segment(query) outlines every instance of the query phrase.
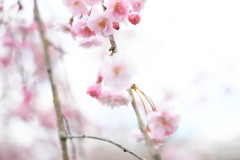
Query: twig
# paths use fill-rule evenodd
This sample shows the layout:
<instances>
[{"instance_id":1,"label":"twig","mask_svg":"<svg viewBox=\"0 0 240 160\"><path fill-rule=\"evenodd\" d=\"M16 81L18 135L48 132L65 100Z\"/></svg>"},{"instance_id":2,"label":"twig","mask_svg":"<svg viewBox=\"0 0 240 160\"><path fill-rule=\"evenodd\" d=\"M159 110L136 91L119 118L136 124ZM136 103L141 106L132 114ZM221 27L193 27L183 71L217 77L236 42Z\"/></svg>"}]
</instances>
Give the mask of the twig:
<instances>
[{"instance_id":1,"label":"twig","mask_svg":"<svg viewBox=\"0 0 240 160\"><path fill-rule=\"evenodd\" d=\"M57 121L59 136L60 141L62 150L62 154L63 160L69 160L68 156L67 141L65 140L68 140L64 137L66 134L63 119L60 104L61 106L58 96L57 88L53 80L53 76L52 71L50 58L49 53L49 46L50 44L45 35L44 26L42 21L40 17L38 6L36 0L34 0L34 18L37 23L38 23L39 31L40 36L43 44L44 53L46 65L48 76L49 77L52 90L53 100L54 105L57 118Z\"/></svg>"},{"instance_id":2,"label":"twig","mask_svg":"<svg viewBox=\"0 0 240 160\"><path fill-rule=\"evenodd\" d=\"M118 147L124 151L122 152L127 152L131 154L137 158L141 160L147 160L145 159L139 155L133 152L119 144L115 142L105 138L95 137L96 136L81 135L66 135L65 138L73 139L74 138L86 138L98 140L107 142L112 144Z\"/></svg>"},{"instance_id":3,"label":"twig","mask_svg":"<svg viewBox=\"0 0 240 160\"><path fill-rule=\"evenodd\" d=\"M132 98L132 105L136 114L138 121L139 127L142 132L144 135L146 141L146 145L147 144L151 155L154 160L161 160L160 154L158 153L157 152L153 147L152 141L151 140L148 135L144 124L142 118L141 120L141 116L137 107L134 95L132 91L132 89L129 89L128 91L130 95Z\"/></svg>"}]
</instances>

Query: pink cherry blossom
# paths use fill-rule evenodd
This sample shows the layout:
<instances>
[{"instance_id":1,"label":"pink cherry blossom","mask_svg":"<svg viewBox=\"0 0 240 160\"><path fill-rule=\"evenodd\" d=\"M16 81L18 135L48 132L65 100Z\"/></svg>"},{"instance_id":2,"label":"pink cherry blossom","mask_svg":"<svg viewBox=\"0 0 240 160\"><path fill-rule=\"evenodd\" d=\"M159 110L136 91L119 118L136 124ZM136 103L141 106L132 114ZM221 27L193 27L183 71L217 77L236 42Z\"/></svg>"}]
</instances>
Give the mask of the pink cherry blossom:
<instances>
[{"instance_id":1,"label":"pink cherry blossom","mask_svg":"<svg viewBox=\"0 0 240 160\"><path fill-rule=\"evenodd\" d=\"M127 19L127 16L129 12L130 4L125 0L112 0L107 4L106 5L107 9L106 12L109 12L110 15L113 20L113 21L118 22L123 21L126 17Z\"/></svg>"},{"instance_id":2,"label":"pink cherry blossom","mask_svg":"<svg viewBox=\"0 0 240 160\"><path fill-rule=\"evenodd\" d=\"M74 35L84 37L84 38L94 36L96 35L95 31L90 30L90 29L87 25L87 20L83 18L81 19L78 20L80 21L76 22L78 23L74 25L73 28Z\"/></svg>"},{"instance_id":3,"label":"pink cherry blossom","mask_svg":"<svg viewBox=\"0 0 240 160\"><path fill-rule=\"evenodd\" d=\"M140 21L141 19L138 13L132 13L128 15L128 19L130 23L131 22L133 25L137 25Z\"/></svg>"},{"instance_id":4,"label":"pink cherry blossom","mask_svg":"<svg viewBox=\"0 0 240 160\"><path fill-rule=\"evenodd\" d=\"M130 88L132 84L132 77L136 74L136 70L132 60L128 57L127 56L117 53L112 56L108 56L104 59L103 63L100 67L100 71L102 75L104 84L107 86L111 87L114 90L125 90Z\"/></svg>"},{"instance_id":5,"label":"pink cherry blossom","mask_svg":"<svg viewBox=\"0 0 240 160\"><path fill-rule=\"evenodd\" d=\"M134 12L140 12L143 8L145 4L146 0L132 0L131 3L132 7Z\"/></svg>"},{"instance_id":6,"label":"pink cherry blossom","mask_svg":"<svg viewBox=\"0 0 240 160\"><path fill-rule=\"evenodd\" d=\"M153 135L157 135L162 138L166 137L174 133L178 129L179 125L180 117L177 115L173 114L166 110L165 110L161 112L156 112L156 111L149 113L147 119L148 117L148 127Z\"/></svg>"},{"instance_id":7,"label":"pink cherry blossom","mask_svg":"<svg viewBox=\"0 0 240 160\"><path fill-rule=\"evenodd\" d=\"M97 32L95 33L100 33L101 35L106 37L107 36L108 36L113 33L114 30L112 26L113 21L112 21L107 12L103 12L103 13L98 14L90 18L89 19L87 26L89 26L89 27L91 30Z\"/></svg>"},{"instance_id":8,"label":"pink cherry blossom","mask_svg":"<svg viewBox=\"0 0 240 160\"><path fill-rule=\"evenodd\" d=\"M121 92L109 91L104 91L99 97L98 99L100 103L101 102L104 105L112 107L112 108L121 106L126 105L131 101L131 97L129 95L125 95L125 94Z\"/></svg>"},{"instance_id":9,"label":"pink cherry blossom","mask_svg":"<svg viewBox=\"0 0 240 160\"><path fill-rule=\"evenodd\" d=\"M67 7L69 7L70 10L73 15L79 15L79 16L83 15L87 15L89 12L88 7L87 9L87 5L86 5L84 0L66 0L64 1Z\"/></svg>"},{"instance_id":10,"label":"pink cherry blossom","mask_svg":"<svg viewBox=\"0 0 240 160\"><path fill-rule=\"evenodd\" d=\"M88 93L91 97L95 98L97 98L101 95L102 89L101 88L101 84L99 83L95 83L93 84L90 86L89 86L87 90L87 95Z\"/></svg>"}]
</instances>

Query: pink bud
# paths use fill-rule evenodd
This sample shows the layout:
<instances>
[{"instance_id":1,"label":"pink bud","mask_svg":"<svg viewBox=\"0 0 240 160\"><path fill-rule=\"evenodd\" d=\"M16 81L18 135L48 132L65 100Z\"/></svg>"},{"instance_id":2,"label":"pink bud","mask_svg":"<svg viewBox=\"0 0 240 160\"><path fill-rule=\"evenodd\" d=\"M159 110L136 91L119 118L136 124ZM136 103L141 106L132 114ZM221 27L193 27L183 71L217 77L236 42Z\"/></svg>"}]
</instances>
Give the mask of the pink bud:
<instances>
[{"instance_id":1,"label":"pink bud","mask_svg":"<svg viewBox=\"0 0 240 160\"><path fill-rule=\"evenodd\" d=\"M96 83L88 87L87 91L87 95L88 93L91 97L95 98L98 98L101 94L101 90L102 92L101 88L101 84L100 83Z\"/></svg>"},{"instance_id":2,"label":"pink bud","mask_svg":"<svg viewBox=\"0 0 240 160\"><path fill-rule=\"evenodd\" d=\"M0 6L0 12L4 11L3 10L3 6Z\"/></svg>"},{"instance_id":3,"label":"pink bud","mask_svg":"<svg viewBox=\"0 0 240 160\"><path fill-rule=\"evenodd\" d=\"M139 15L140 14L134 13L132 13L128 15L128 19L130 23L131 22L134 26L135 25L139 23L141 19Z\"/></svg>"},{"instance_id":4,"label":"pink bud","mask_svg":"<svg viewBox=\"0 0 240 160\"><path fill-rule=\"evenodd\" d=\"M115 30L119 30L120 26L118 22L113 22L113 27Z\"/></svg>"}]
</instances>

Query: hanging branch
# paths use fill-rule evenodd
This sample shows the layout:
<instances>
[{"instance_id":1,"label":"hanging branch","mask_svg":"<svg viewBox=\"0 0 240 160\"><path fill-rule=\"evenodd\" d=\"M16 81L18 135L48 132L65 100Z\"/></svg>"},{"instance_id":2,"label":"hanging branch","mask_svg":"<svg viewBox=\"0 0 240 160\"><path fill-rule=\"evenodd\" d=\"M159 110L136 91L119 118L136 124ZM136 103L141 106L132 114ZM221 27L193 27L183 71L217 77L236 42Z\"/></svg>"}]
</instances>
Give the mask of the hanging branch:
<instances>
[{"instance_id":1,"label":"hanging branch","mask_svg":"<svg viewBox=\"0 0 240 160\"><path fill-rule=\"evenodd\" d=\"M152 142L147 133L146 128L144 124L139 111L137 107L134 95L132 91L132 89L129 89L128 91L130 95L132 98L132 105L136 114L138 121L139 127L142 132L144 135L146 142L147 145L149 149L151 155L153 159L154 160L161 160L161 156L160 155L153 147L153 146Z\"/></svg>"},{"instance_id":2,"label":"hanging branch","mask_svg":"<svg viewBox=\"0 0 240 160\"><path fill-rule=\"evenodd\" d=\"M66 139L67 140L64 136L66 135L63 118L61 110L61 105L58 96L57 88L54 82L53 77L52 71L50 58L49 53L49 46L50 44L46 37L43 23L40 17L38 6L36 0L34 0L34 18L35 20L38 24L40 37L43 44L44 54L47 71L51 86L53 98L53 101L57 118L57 123L59 135L60 143L61 143L62 153L63 160L69 160L68 155L67 143Z\"/></svg>"},{"instance_id":3,"label":"hanging branch","mask_svg":"<svg viewBox=\"0 0 240 160\"><path fill-rule=\"evenodd\" d=\"M122 152L127 152L131 154L140 160L147 160L145 159L139 155L133 152L119 144L115 142L105 138L95 137L96 136L81 135L67 135L63 137L71 139L76 138L86 138L98 140L107 142L112 144L118 147L124 151Z\"/></svg>"}]
</instances>

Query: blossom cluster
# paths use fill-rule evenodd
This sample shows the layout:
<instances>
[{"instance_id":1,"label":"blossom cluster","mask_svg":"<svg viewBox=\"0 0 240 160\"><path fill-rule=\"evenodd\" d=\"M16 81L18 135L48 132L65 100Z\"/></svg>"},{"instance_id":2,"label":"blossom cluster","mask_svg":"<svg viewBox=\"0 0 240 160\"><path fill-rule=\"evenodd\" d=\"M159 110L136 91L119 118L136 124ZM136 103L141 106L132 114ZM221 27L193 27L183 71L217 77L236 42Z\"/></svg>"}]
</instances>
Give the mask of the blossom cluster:
<instances>
[{"instance_id":1,"label":"blossom cluster","mask_svg":"<svg viewBox=\"0 0 240 160\"><path fill-rule=\"evenodd\" d=\"M179 127L179 123L180 119L179 115L172 113L172 111L166 108L159 111L153 111L147 114L147 123L146 127L147 133L153 144L156 148L163 143L164 143L164 138L165 138L176 132ZM143 133L138 129L133 129L131 132L131 138L136 142L145 142L145 139Z\"/></svg>"},{"instance_id":2,"label":"blossom cluster","mask_svg":"<svg viewBox=\"0 0 240 160\"><path fill-rule=\"evenodd\" d=\"M79 45L86 48L99 45L102 43L102 38L111 35L115 31L120 29L121 24L125 24L130 23L136 26L141 20L140 16L140 12L144 6L146 0L110 0L102 2L102 0L64 0L64 3L72 14L72 17L69 21L69 23L56 25L57 29L71 34L74 39L79 43ZM103 8L104 11L102 11L98 8Z\"/></svg>"},{"instance_id":3,"label":"blossom cluster","mask_svg":"<svg viewBox=\"0 0 240 160\"><path fill-rule=\"evenodd\" d=\"M97 81L93 84L87 89L87 93L91 96L95 98L104 105L115 107L126 105L131 101L131 97L127 94L126 95L126 90L131 88L132 83L131 78L136 74L136 70L134 67L132 60L128 57L119 53L113 54L115 55L105 57L105 58L102 64L99 69L98 77ZM106 87L104 88L108 88L111 90L102 89L102 85Z\"/></svg>"}]
</instances>

